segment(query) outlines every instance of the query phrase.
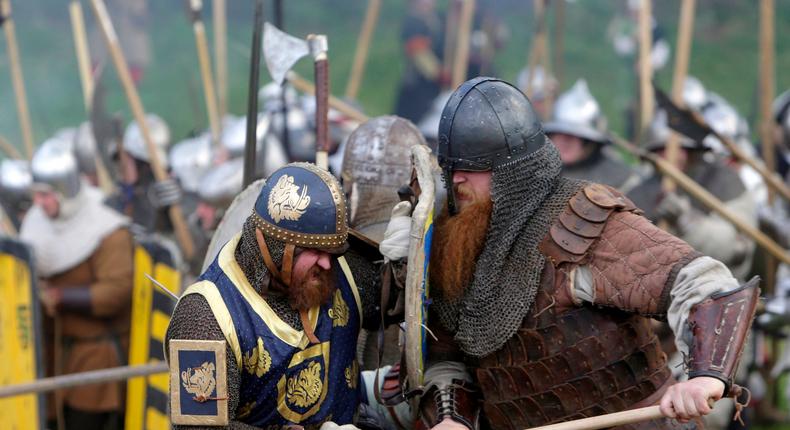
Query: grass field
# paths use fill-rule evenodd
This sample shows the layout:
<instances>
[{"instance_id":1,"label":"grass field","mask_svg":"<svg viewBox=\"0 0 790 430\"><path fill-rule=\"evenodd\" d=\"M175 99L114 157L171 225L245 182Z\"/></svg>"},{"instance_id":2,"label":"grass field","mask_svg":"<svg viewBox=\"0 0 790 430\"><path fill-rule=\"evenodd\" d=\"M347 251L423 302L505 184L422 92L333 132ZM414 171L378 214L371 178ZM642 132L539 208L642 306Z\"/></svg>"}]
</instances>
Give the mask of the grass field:
<instances>
[{"instance_id":1,"label":"grass field","mask_svg":"<svg viewBox=\"0 0 790 430\"><path fill-rule=\"evenodd\" d=\"M14 0L14 13L36 143L40 143L60 127L76 125L85 119L66 0ZM731 100L750 121L756 117L758 15L757 2L750 0L698 0L690 73L701 78L706 85ZM146 110L160 114L171 124L175 140L207 125L193 36L181 1L149 1L152 60L140 85L140 91ZM561 87L567 88L578 78L586 78L594 95L598 98L614 130L623 131L622 113L632 97L634 85L630 64L616 57L606 36L607 25L622 2L585 0L566 4L564 64L566 77ZM286 0L286 30L300 37L312 32L328 34L330 47L331 83L334 94L343 94L354 52L356 39L367 2L360 0ZM399 38L400 24L405 11L405 1L384 0L359 98L362 105L372 116L391 112L403 61ZM243 114L245 107L253 2L249 0L228 1L229 106L232 113ZM495 0L500 14L510 28L510 40L496 58L497 75L511 81L525 64L532 34L531 1ZM21 142L4 40L0 47L0 134L20 147ZM777 1L776 6L776 87L778 92L790 86L790 32L790 1ZM679 0L654 1L656 19L665 29L672 44L675 38ZM113 71L107 83L109 108L130 117ZM670 88L671 64L656 77L663 87ZM312 76L309 61L304 61L296 69L306 76ZM94 25L88 2L82 1L88 25ZM211 37L209 0L204 13ZM264 71L262 83L268 79Z\"/></svg>"}]
</instances>

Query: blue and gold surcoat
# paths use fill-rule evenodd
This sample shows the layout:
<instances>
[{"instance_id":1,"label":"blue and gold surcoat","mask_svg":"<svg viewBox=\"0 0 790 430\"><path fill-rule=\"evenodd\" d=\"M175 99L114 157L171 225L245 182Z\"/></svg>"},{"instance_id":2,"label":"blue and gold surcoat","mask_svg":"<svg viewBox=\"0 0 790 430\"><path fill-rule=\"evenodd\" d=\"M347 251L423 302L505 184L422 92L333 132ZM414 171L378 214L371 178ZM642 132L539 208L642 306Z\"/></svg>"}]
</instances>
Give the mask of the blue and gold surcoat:
<instances>
[{"instance_id":1,"label":"blue and gold surcoat","mask_svg":"<svg viewBox=\"0 0 790 430\"><path fill-rule=\"evenodd\" d=\"M359 402L358 386L359 370L356 360L356 343L361 321L361 301L352 275L343 257L333 259L338 279L336 291L328 304L311 309L308 314L308 321L320 343L311 345L303 331L295 330L280 319L262 297L252 288L233 255L241 235L237 235L224 246L215 260L196 283L189 287L185 294L201 294L206 298L232 350L241 375L240 399L235 420L259 427L279 426L290 423L303 425L318 424L330 420L340 424L351 423Z\"/></svg>"}]
</instances>

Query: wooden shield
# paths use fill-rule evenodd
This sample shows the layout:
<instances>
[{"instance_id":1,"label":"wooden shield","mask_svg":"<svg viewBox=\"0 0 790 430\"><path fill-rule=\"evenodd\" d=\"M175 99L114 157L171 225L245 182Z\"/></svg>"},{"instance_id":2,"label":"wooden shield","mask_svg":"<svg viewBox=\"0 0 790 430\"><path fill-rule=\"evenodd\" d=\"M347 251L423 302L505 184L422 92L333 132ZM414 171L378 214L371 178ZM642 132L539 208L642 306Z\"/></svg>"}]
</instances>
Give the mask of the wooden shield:
<instances>
[{"instance_id":1,"label":"wooden shield","mask_svg":"<svg viewBox=\"0 0 790 430\"><path fill-rule=\"evenodd\" d=\"M171 315L176 303L174 299L153 284L145 275L152 276L173 294L180 295L181 275L177 268L180 257L175 244L166 242L160 238L154 236L136 237L134 261L134 279L132 305L132 320L130 336L129 365L147 364L164 360L164 339ZM169 385L167 373L153 375L130 378L127 384L127 398L125 418L125 427L130 429L163 430L171 427L167 412Z\"/></svg>"},{"instance_id":2,"label":"wooden shield","mask_svg":"<svg viewBox=\"0 0 790 430\"><path fill-rule=\"evenodd\" d=\"M405 294L406 298L405 331L405 355L407 374L407 386L405 392L415 390L422 386L424 364L427 353L426 331L427 321L427 300L429 296L428 276L431 240L433 225L435 190L432 163L432 156L427 146L417 145L412 148L412 162L420 188L420 194L412 215ZM417 396L412 405L412 411L416 412Z\"/></svg>"},{"instance_id":3,"label":"wooden shield","mask_svg":"<svg viewBox=\"0 0 790 430\"><path fill-rule=\"evenodd\" d=\"M0 358L3 364L0 368L0 386L29 382L43 377L42 349L41 345L43 341L40 308L34 289L35 275L32 264L32 251L18 240L0 236L0 316ZM28 394L0 399L0 422L3 428L36 429L45 428L44 413L44 395Z\"/></svg>"}]
</instances>

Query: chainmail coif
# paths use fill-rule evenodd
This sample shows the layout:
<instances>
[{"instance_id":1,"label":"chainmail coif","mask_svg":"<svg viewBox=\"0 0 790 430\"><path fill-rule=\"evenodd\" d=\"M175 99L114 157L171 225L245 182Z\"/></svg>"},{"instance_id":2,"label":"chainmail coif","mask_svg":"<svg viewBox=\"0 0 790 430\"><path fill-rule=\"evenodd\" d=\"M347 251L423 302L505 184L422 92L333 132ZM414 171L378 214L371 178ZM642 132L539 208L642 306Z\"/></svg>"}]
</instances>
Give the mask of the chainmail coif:
<instances>
[{"instance_id":1,"label":"chainmail coif","mask_svg":"<svg viewBox=\"0 0 790 430\"><path fill-rule=\"evenodd\" d=\"M568 201L586 182L560 177L562 165L559 153L548 139L544 146L526 157L493 169L491 191L493 207L485 244L476 264L473 279L462 298L454 302L447 301L438 296L434 298L434 307L442 324L455 333L455 340L462 351L472 356L481 357L496 351L517 331L532 305L538 290L545 259L538 246L555 219L566 206Z\"/></svg>"},{"instance_id":2,"label":"chainmail coif","mask_svg":"<svg viewBox=\"0 0 790 430\"><path fill-rule=\"evenodd\" d=\"M263 286L269 283L269 272L266 267L259 249L255 235L255 225L253 219L249 216L242 229L242 234L235 252L235 258L251 286L260 294ZM264 295L264 299L281 319L294 329L301 330L302 324L298 314L290 305L287 296L269 291ZM284 253L285 243L264 235L264 239L268 247L274 264L280 268Z\"/></svg>"}]
</instances>

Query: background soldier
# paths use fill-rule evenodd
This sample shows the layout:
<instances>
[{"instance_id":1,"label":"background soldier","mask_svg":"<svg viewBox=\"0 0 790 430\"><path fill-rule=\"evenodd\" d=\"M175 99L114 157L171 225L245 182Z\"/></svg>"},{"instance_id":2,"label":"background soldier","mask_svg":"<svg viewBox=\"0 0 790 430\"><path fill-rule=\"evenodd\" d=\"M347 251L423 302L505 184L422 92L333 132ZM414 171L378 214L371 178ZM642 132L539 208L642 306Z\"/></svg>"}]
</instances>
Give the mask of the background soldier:
<instances>
[{"instance_id":1,"label":"background soldier","mask_svg":"<svg viewBox=\"0 0 790 430\"><path fill-rule=\"evenodd\" d=\"M48 321L49 363L49 374L74 373L119 366L125 362L127 356L133 271L133 246L127 219L104 205L102 193L80 180L78 167L68 142L49 140L40 147L33 158L31 167L34 183L34 205L23 221L19 237L33 248L35 259L36 271L39 276L40 299L47 315L55 320ZM124 382L106 382L67 389L58 398L57 406L65 404L64 415L67 428L94 429L121 429L125 386Z\"/></svg>"},{"instance_id":2,"label":"background soldier","mask_svg":"<svg viewBox=\"0 0 790 430\"><path fill-rule=\"evenodd\" d=\"M744 281L749 272L755 247L751 239L737 230L733 225L680 190L669 194L664 193L661 188L662 176L655 172L631 191L629 196L638 207L643 210L646 217L655 222L662 220L667 222L672 232L699 251L724 263L740 281ZM730 209L755 226L757 225L756 202L747 190L737 173L719 158L711 156L710 147L703 142L695 142L681 135L679 156L677 166L698 183L721 200ZM646 149L663 155L670 131L667 125L666 112L658 111L647 133Z\"/></svg>"},{"instance_id":3,"label":"background soldier","mask_svg":"<svg viewBox=\"0 0 790 430\"><path fill-rule=\"evenodd\" d=\"M120 212L130 217L135 225L140 226L145 233L173 231L167 215L167 207L180 202L182 194L179 186L175 180L156 181L150 163L150 157L138 125L133 122L127 128L124 134L122 148L111 148L111 155L118 158L120 182L118 194L108 200L108 204ZM166 123L158 116L149 113L146 118L153 142L157 149L158 157L165 169L169 167L166 150L170 142L170 132Z\"/></svg>"},{"instance_id":4,"label":"background soldier","mask_svg":"<svg viewBox=\"0 0 790 430\"><path fill-rule=\"evenodd\" d=\"M341 175L341 181L349 202L349 226L376 242L381 243L385 237L385 231L391 216L408 215L411 209L411 205L400 206L397 212L393 214L393 208L399 201L398 190L410 182L411 170L411 147L415 145L425 145L425 141L416 126L408 120L394 116L382 116L370 120L362 124L350 135L346 144ZM399 330L397 326L387 327L384 335L383 350L379 356L378 337L364 330L360 338L361 360L360 364L364 370L373 369L385 364L394 364L400 357L399 338Z\"/></svg>"},{"instance_id":5,"label":"background soldier","mask_svg":"<svg viewBox=\"0 0 790 430\"><path fill-rule=\"evenodd\" d=\"M569 178L587 180L612 186L625 193L640 182L640 178L632 167L628 165L613 151L607 147L610 143L607 133L607 125L598 103L590 93L585 80L578 80L572 88L560 96L555 104L552 120L544 124L544 131L558 149L563 163L563 175Z\"/></svg>"},{"instance_id":6,"label":"background soldier","mask_svg":"<svg viewBox=\"0 0 790 430\"><path fill-rule=\"evenodd\" d=\"M401 31L401 39L407 59L406 69L402 76L394 113L415 123L421 120L430 107L432 102L439 94L443 83L448 80L447 72L443 70L442 57L444 27L440 17L436 11L435 0L410 0L409 5L409 10Z\"/></svg>"},{"instance_id":7,"label":"background soldier","mask_svg":"<svg viewBox=\"0 0 790 430\"><path fill-rule=\"evenodd\" d=\"M191 212L187 220L192 235L196 250L195 255L200 258L194 258L190 268L190 273L196 276L200 274L203 261L212 237L226 210L238 193L242 191L243 167L243 158L236 158L227 161L215 167L201 179L198 189L198 200L195 210Z\"/></svg>"},{"instance_id":8,"label":"background soldier","mask_svg":"<svg viewBox=\"0 0 790 430\"><path fill-rule=\"evenodd\" d=\"M760 293L754 282L741 288L724 265L695 251L689 245L652 225L627 198L612 188L561 177L560 155L542 132L540 122L525 96L512 86L494 78L474 78L457 89L446 106L440 128L439 162L444 172L448 198L447 211L435 221L431 255L431 330L440 340L430 343L422 410L425 423L436 428L478 427L519 429L659 403L664 414L685 421L709 413L708 398L717 399L729 392L742 345ZM689 381L674 384L663 353L646 316L666 318L677 335L678 348L688 354ZM737 318L723 317L722 308L735 301L748 303ZM710 366L715 343L728 342L728 352L715 355L723 367ZM667 418L638 426L666 428L681 427L677 422ZM475 401L474 382L479 388L480 404Z\"/></svg>"}]
</instances>

